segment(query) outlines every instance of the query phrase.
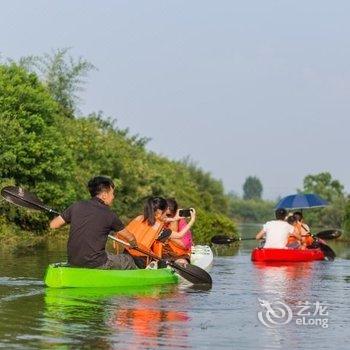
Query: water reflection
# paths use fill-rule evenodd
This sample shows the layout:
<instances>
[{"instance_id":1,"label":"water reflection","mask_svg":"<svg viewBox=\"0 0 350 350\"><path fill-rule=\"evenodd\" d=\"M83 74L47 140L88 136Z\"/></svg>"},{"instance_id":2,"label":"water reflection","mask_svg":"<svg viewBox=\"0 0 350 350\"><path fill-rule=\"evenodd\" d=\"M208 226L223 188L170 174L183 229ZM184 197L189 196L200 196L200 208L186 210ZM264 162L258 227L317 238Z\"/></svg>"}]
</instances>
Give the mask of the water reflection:
<instances>
[{"instance_id":1,"label":"water reflection","mask_svg":"<svg viewBox=\"0 0 350 350\"><path fill-rule=\"evenodd\" d=\"M139 348L143 347L150 348L154 348L166 343L169 345L175 342L179 339L183 339L188 337L188 327L184 326L178 327L177 323L186 323L190 320L187 311L179 311L175 309L159 308L159 302L151 298L139 298L131 307L123 308L118 308L111 316L107 324L118 332L128 333L130 337L128 341L132 344L132 348Z\"/></svg>"},{"instance_id":2,"label":"water reflection","mask_svg":"<svg viewBox=\"0 0 350 350\"><path fill-rule=\"evenodd\" d=\"M313 278L313 271L317 262L286 263L283 264L279 263L265 263L251 262L255 267L255 272L256 286L262 294L280 298L288 303L294 304L296 296L298 296L302 288L303 295L307 294L307 291L310 289Z\"/></svg>"},{"instance_id":3,"label":"water reflection","mask_svg":"<svg viewBox=\"0 0 350 350\"><path fill-rule=\"evenodd\" d=\"M214 244L212 247L213 252L214 256L233 256L237 254L238 254L240 247L238 242L233 244L227 245L220 245Z\"/></svg>"},{"instance_id":4,"label":"water reflection","mask_svg":"<svg viewBox=\"0 0 350 350\"><path fill-rule=\"evenodd\" d=\"M57 344L57 340L62 339L61 345L68 344L72 339L76 345L78 333L79 347L94 343L96 347L96 337L104 334L105 341L99 340L98 348L112 348L113 344L122 343L124 348L152 348L157 346L181 343L182 348L187 346L185 341L188 336L188 326L186 326L190 319L186 310L186 297L178 291L176 286L150 286L145 288L111 289L53 289L47 288L45 294L45 309L43 323L43 330L46 339L55 338ZM180 305L184 310L180 310L173 304ZM46 346L46 341L41 345Z\"/></svg>"}]
</instances>

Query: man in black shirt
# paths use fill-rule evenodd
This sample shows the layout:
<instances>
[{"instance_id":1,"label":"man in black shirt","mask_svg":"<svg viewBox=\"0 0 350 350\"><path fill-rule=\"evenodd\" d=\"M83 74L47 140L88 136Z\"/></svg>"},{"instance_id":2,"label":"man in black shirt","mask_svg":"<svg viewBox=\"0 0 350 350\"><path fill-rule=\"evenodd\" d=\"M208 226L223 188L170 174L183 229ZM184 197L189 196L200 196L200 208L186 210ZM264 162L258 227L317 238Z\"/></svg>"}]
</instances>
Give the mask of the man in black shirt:
<instances>
[{"instance_id":1,"label":"man in black shirt","mask_svg":"<svg viewBox=\"0 0 350 350\"><path fill-rule=\"evenodd\" d=\"M91 199L74 203L61 214L50 222L50 228L56 229L66 224L70 224L70 232L67 246L68 258L68 263L73 266L94 268L117 269L135 269L137 268L132 257L128 254L118 254L118 255L107 253L105 248L108 236L111 231L116 232L119 237L126 240L133 246L137 246L134 235L127 230L116 214L111 211L110 207L114 199L114 185L111 179L101 176L97 176L90 180L88 184L89 191L91 195Z\"/></svg>"}]
</instances>

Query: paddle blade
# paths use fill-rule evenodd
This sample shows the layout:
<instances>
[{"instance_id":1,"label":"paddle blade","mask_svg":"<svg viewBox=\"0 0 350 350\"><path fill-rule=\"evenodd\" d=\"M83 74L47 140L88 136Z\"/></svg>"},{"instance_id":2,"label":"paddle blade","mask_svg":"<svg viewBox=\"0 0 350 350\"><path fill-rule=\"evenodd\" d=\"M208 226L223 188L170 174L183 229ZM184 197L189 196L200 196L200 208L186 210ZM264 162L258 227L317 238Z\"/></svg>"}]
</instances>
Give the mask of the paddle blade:
<instances>
[{"instance_id":1,"label":"paddle blade","mask_svg":"<svg viewBox=\"0 0 350 350\"><path fill-rule=\"evenodd\" d=\"M334 251L327 245L321 242L317 242L317 246L321 249L325 256L327 260L332 261L335 259L336 255Z\"/></svg>"},{"instance_id":2,"label":"paddle blade","mask_svg":"<svg viewBox=\"0 0 350 350\"><path fill-rule=\"evenodd\" d=\"M343 233L339 230L325 230L316 234L317 237L321 239L329 240L331 239L335 239L339 238L342 234Z\"/></svg>"},{"instance_id":3,"label":"paddle blade","mask_svg":"<svg viewBox=\"0 0 350 350\"><path fill-rule=\"evenodd\" d=\"M7 186L1 189L1 196L7 201L18 206L34 210L47 211L52 212L56 214L60 214L59 213L50 208L46 207L38 197L20 187L11 186Z\"/></svg>"},{"instance_id":4,"label":"paddle blade","mask_svg":"<svg viewBox=\"0 0 350 350\"><path fill-rule=\"evenodd\" d=\"M1 192L2 197L7 201L13 204L23 207L37 210L40 209L38 206L44 206L44 204L34 195L25 190L20 187L11 186L7 186L2 189Z\"/></svg>"},{"instance_id":5,"label":"paddle blade","mask_svg":"<svg viewBox=\"0 0 350 350\"><path fill-rule=\"evenodd\" d=\"M181 277L194 284L212 284L212 279L211 277L206 271L199 267L194 265L188 264L185 266L172 262L167 262L167 264L174 268Z\"/></svg>"},{"instance_id":6,"label":"paddle blade","mask_svg":"<svg viewBox=\"0 0 350 350\"><path fill-rule=\"evenodd\" d=\"M231 238L227 236L223 235L216 235L211 238L211 243L218 244L229 244L237 241L240 239Z\"/></svg>"}]
</instances>

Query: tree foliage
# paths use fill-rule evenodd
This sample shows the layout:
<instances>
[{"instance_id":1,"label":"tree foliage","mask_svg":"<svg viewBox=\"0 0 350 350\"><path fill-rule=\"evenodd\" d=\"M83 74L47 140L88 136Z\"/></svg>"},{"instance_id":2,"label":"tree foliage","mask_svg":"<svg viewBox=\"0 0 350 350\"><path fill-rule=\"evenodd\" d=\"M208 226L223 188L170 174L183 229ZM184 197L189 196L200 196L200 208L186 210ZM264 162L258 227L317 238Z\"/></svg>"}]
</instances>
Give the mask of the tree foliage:
<instances>
[{"instance_id":1,"label":"tree foliage","mask_svg":"<svg viewBox=\"0 0 350 350\"><path fill-rule=\"evenodd\" d=\"M313 175L309 175L304 178L303 184L303 188L300 192L307 193L313 193L317 194L328 201L331 202L339 198L344 197L344 186L337 180L333 179L329 172L324 172L317 174Z\"/></svg>"},{"instance_id":2,"label":"tree foliage","mask_svg":"<svg viewBox=\"0 0 350 350\"><path fill-rule=\"evenodd\" d=\"M240 222L253 223L262 223L271 220L274 216L274 209L275 203L271 201L255 200L254 199L246 200L236 197L230 195L229 206L229 216L235 220Z\"/></svg>"},{"instance_id":3,"label":"tree foliage","mask_svg":"<svg viewBox=\"0 0 350 350\"><path fill-rule=\"evenodd\" d=\"M54 50L51 55L47 53L42 56L33 56L23 57L19 62L21 66L36 73L47 88L54 100L58 102L64 115L73 118L74 114L77 110L79 102L81 101L78 94L83 91L83 87L86 83L85 79L90 71L96 69L94 65L86 60L80 57L76 61L72 56L68 56L69 48L65 48Z\"/></svg>"},{"instance_id":4,"label":"tree foliage","mask_svg":"<svg viewBox=\"0 0 350 350\"><path fill-rule=\"evenodd\" d=\"M346 199L344 191L344 186L337 180L332 178L331 174L328 172L323 172L318 174L311 174L305 177L303 183L303 188L298 192L307 193L314 193L327 200L330 204L325 208L315 209L311 209L305 212L305 217L311 225L319 227L341 228L344 219L345 211Z\"/></svg>"},{"instance_id":5,"label":"tree foliage","mask_svg":"<svg viewBox=\"0 0 350 350\"><path fill-rule=\"evenodd\" d=\"M256 199L261 199L263 190L263 187L261 181L255 176L250 176L246 178L246 179L243 186L243 197L245 200Z\"/></svg>"},{"instance_id":6,"label":"tree foliage","mask_svg":"<svg viewBox=\"0 0 350 350\"><path fill-rule=\"evenodd\" d=\"M40 197L49 202L52 197L57 198L57 204L67 203L72 196L71 185L71 172L73 167L71 154L70 150L66 148L61 136L59 106L51 97L34 74L29 74L23 69L13 64L6 66L0 66L0 171L2 183L11 179L13 183L22 185L30 190L34 188ZM37 221L38 215L23 214L14 216L18 223L24 227L31 227L31 222L40 227Z\"/></svg>"},{"instance_id":7,"label":"tree foliage","mask_svg":"<svg viewBox=\"0 0 350 350\"><path fill-rule=\"evenodd\" d=\"M348 198L345 205L344 211L343 226L342 226L344 233L343 238L349 240L350 240L350 199Z\"/></svg>"},{"instance_id":8,"label":"tree foliage","mask_svg":"<svg viewBox=\"0 0 350 350\"><path fill-rule=\"evenodd\" d=\"M117 196L113 208L126 221L142 211L143 203L146 197L156 195L176 198L182 206L193 206L203 213L202 218L206 228L198 221L195 238L200 242L206 242L218 229L231 234L236 230L233 222L225 216L228 212L227 199L221 182L194 165L183 162L169 160L146 149L147 139L129 134L128 130L118 128L114 121L105 117L101 113L79 118L72 118L66 112L67 105L65 101L57 98L56 89L40 81L36 75L27 71L21 66L12 63L0 66L0 161L1 187L10 184L20 185L38 195L46 203L61 211L73 201L89 197L86 184L90 178L99 174L110 176L117 185ZM20 229L42 233L47 229L48 218L45 214L32 212L14 207L1 201L0 210L2 216L1 227L7 223L9 229L15 223ZM67 93L73 92L69 89L62 88Z\"/></svg>"}]
</instances>

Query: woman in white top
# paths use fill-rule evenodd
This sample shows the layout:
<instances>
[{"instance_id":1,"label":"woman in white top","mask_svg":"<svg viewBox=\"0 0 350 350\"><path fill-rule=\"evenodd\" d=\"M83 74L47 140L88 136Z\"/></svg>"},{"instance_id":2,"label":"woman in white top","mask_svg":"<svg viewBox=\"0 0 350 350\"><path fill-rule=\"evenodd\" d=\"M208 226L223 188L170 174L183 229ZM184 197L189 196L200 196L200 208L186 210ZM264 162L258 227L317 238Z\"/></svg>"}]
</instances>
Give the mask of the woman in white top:
<instances>
[{"instance_id":1,"label":"woman in white top","mask_svg":"<svg viewBox=\"0 0 350 350\"><path fill-rule=\"evenodd\" d=\"M284 209L277 209L275 212L276 219L268 222L264 224L263 229L256 235L256 239L259 240L265 236L265 243L264 248L286 248L287 242L290 235L295 237L300 241L300 233L296 228L285 221L287 215L287 211Z\"/></svg>"}]
</instances>

